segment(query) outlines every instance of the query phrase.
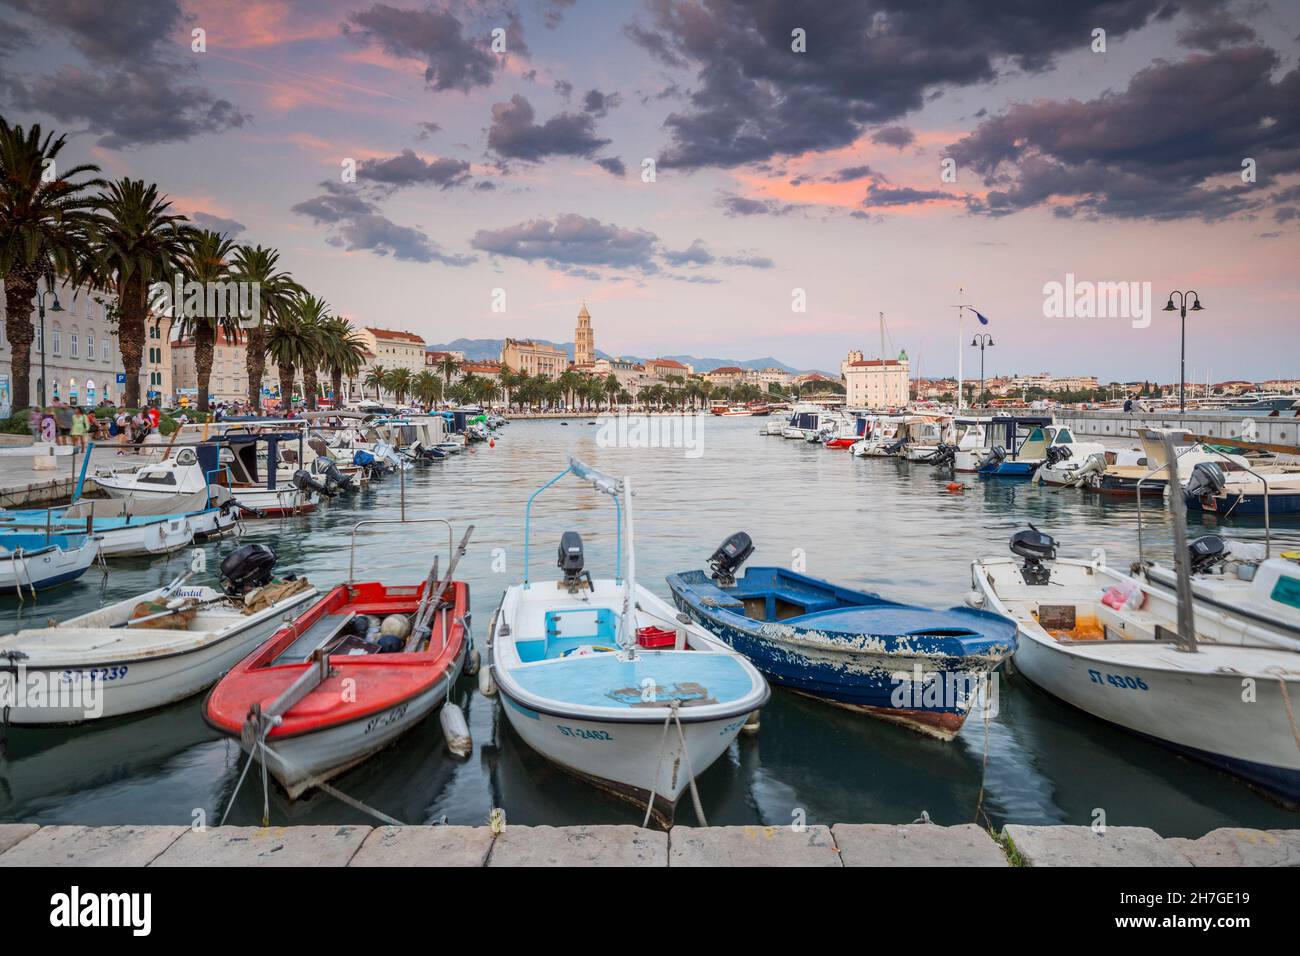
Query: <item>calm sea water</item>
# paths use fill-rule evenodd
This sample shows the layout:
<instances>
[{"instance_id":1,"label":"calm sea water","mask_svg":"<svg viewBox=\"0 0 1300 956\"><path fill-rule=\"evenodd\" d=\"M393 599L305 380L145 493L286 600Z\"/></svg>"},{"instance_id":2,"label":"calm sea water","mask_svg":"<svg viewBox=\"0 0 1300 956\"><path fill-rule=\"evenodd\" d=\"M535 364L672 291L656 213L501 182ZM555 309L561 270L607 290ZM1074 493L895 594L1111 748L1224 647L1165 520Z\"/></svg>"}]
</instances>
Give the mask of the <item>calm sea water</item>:
<instances>
[{"instance_id":1,"label":"calm sea water","mask_svg":"<svg viewBox=\"0 0 1300 956\"><path fill-rule=\"evenodd\" d=\"M1084 556L1103 546L1114 564L1136 557L1136 504L964 476L964 494L946 491L950 477L921 465L852 458L848 453L756 434L763 419L708 419L699 458L678 449L599 448L598 427L585 422L513 422L496 443L411 473L406 490L407 517L441 516L476 529L457 576L471 583L476 636L482 634L505 586L519 580L523 562L523 508L529 494L576 454L598 467L634 478L638 579L666 597L665 573L697 566L732 531L747 530L756 541L755 563L788 564L801 551L809 573L936 608L959 604L970 586L969 563L975 556L1004 553L1010 533L1030 522L1058 537L1063 554ZM1144 825L1170 836L1199 835L1218 826L1294 827L1298 818L1225 776L1068 709L1015 676L1002 678L999 715L988 723L973 721L949 744L778 690L763 713L760 734L741 738L699 781L709 824L786 824L801 809L809 822L912 822L925 811L938 823L1091 823L1098 807L1112 825ZM0 821L91 824L189 823L200 809L212 823L229 802L244 761L237 745L217 736L202 721L200 696L157 712L75 728L9 731L0 763ZM474 737L474 754L463 762L447 755L436 716L389 749L336 781L341 790L407 823L483 824L494 806L518 824L640 823L640 811L564 775L523 745L503 718L498 701L480 696L471 677L456 689ZM398 483L391 480L352 499L340 499L311 516L248 524L245 539L273 545L282 572L298 572L322 587L346 579L352 526L361 519L398 517ZM600 576L610 570L614 540L611 503L568 478L542 496L533 512L533 576L552 575L560 532L573 528L585 536L588 568ZM96 571L21 612L12 598L0 602L0 630L67 617L163 584L182 568L183 556L166 561L115 562L105 582ZM446 539L434 526L414 526L358 538L358 575L398 583L419 581ZM370 823L371 818L320 793L291 804L272 789L272 823ZM262 788L251 776L234 802L229 823L256 824L262 816ZM1165 515L1144 506L1156 549L1167 556L1171 532ZM236 544L228 541L209 545L210 568ZM1262 528L1232 524L1232 534L1262 538ZM1300 526L1274 535L1300 546ZM685 800L677 820L695 822Z\"/></svg>"}]
</instances>

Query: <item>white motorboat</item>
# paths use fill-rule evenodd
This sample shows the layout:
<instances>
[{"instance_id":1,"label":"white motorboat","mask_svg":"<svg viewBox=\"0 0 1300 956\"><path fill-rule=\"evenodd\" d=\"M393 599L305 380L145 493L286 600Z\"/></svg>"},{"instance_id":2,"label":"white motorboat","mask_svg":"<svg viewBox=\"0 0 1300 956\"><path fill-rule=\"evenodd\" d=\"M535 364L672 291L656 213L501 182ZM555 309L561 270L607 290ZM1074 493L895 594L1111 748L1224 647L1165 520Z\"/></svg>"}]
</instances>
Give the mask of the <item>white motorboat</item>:
<instances>
[{"instance_id":1,"label":"white motorboat","mask_svg":"<svg viewBox=\"0 0 1300 956\"><path fill-rule=\"evenodd\" d=\"M952 419L935 417L909 423L908 442L900 451L900 456L911 462L929 462L935 459L942 446L949 446L956 443L956 430Z\"/></svg>"},{"instance_id":2,"label":"white motorboat","mask_svg":"<svg viewBox=\"0 0 1300 956\"><path fill-rule=\"evenodd\" d=\"M208 687L283 623L314 600L317 592L303 580L283 586L270 581L275 554L264 545L246 545L229 554L221 566L224 590L187 585L198 564L168 585L50 626L23 630L0 638L0 655L7 663L0 675L0 697L6 705L10 725L69 724L139 712L181 700Z\"/></svg>"},{"instance_id":3,"label":"white motorboat","mask_svg":"<svg viewBox=\"0 0 1300 956\"><path fill-rule=\"evenodd\" d=\"M53 535L42 533L9 531L0 533L0 594L16 594L23 597L79 578L99 556L99 539L92 535Z\"/></svg>"},{"instance_id":4,"label":"white motorboat","mask_svg":"<svg viewBox=\"0 0 1300 956\"><path fill-rule=\"evenodd\" d=\"M1016 534L1010 543L1017 558L987 558L974 562L972 603L1012 617L1019 627L1020 641L1013 659L1017 671L1050 694L1091 715L1154 740L1191 757L1227 771L1289 802L1300 802L1300 749L1291 701L1300 701L1300 641L1293 631L1199 598L1194 599L1194 635L1181 634L1176 591L1110 568L1099 550L1091 560L1058 559L1052 538L1032 530ZM1268 570L1273 587L1263 599L1267 617L1294 619L1300 600L1300 567L1280 563Z\"/></svg>"},{"instance_id":5,"label":"white motorboat","mask_svg":"<svg viewBox=\"0 0 1300 956\"><path fill-rule=\"evenodd\" d=\"M569 467L543 488L570 473L616 499L619 507L619 563L612 578L593 579L585 570L581 539L574 531L563 534L559 552L560 582L531 583L527 575L529 507L525 514L525 580L507 589L490 627L490 673L503 698L505 714L514 730L539 754L594 785L643 805L668 822L681 795L730 746L751 713L767 702L767 682L753 665L697 625L680 619L670 605L635 582L630 480L605 475L572 458ZM620 574L626 556L626 578Z\"/></svg>"},{"instance_id":6,"label":"white motorboat","mask_svg":"<svg viewBox=\"0 0 1300 956\"><path fill-rule=\"evenodd\" d=\"M857 457L880 457L885 455L885 449L894 445L904 424L910 416L881 416L868 421L867 430L862 438L850 446L850 453Z\"/></svg>"}]
</instances>

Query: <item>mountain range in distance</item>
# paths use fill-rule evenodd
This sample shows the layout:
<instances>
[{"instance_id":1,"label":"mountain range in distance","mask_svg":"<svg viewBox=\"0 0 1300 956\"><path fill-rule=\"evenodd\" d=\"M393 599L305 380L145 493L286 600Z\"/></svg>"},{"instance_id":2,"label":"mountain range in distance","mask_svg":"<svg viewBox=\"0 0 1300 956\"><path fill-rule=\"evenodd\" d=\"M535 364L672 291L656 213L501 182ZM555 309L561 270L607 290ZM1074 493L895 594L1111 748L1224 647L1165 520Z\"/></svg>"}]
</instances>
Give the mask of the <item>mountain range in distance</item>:
<instances>
[{"instance_id":1,"label":"mountain range in distance","mask_svg":"<svg viewBox=\"0 0 1300 956\"><path fill-rule=\"evenodd\" d=\"M686 355L663 355L653 357L673 360L693 367L698 374L722 367L736 367L750 369L776 368L788 373L798 375L810 370L798 370L772 357L765 357L747 360L701 357ZM497 339L481 339L459 338L448 343L427 345L428 350L437 351L462 352L469 361L499 361L504 341ZM598 358L613 359L642 363L651 358L632 355L613 356L596 348L595 353ZM574 354L574 342L558 343L542 339L532 339L540 344L548 345L564 350L572 361Z\"/></svg>"}]
</instances>

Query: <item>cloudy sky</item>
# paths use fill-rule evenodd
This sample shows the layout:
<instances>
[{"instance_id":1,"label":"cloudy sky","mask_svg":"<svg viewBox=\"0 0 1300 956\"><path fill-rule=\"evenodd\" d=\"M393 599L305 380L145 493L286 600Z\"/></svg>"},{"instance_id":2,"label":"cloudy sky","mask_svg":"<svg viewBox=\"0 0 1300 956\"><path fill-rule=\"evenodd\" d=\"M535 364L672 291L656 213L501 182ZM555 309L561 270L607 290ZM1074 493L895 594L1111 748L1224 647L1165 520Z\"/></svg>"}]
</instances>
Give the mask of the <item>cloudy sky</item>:
<instances>
[{"instance_id":1,"label":"cloudy sky","mask_svg":"<svg viewBox=\"0 0 1300 956\"><path fill-rule=\"evenodd\" d=\"M1189 320L1187 368L1199 378L1300 376L1300 1L893 0L889 2L754 0L531 0L419 4L307 0L0 0L0 113L71 134L64 161L95 162L108 174L157 180L181 212L244 241L275 245L298 278L355 322L415 330L430 340L535 336L568 342L583 298L592 312L598 347L612 353L778 358L802 368L835 369L848 348L879 352L878 313L924 375L955 372L958 288L990 321L989 370L1177 379L1178 321L1159 311L1170 289L1197 289L1207 310ZM1046 317L1044 283L1076 281L1151 282L1155 320L1145 329L1125 317Z\"/></svg>"}]
</instances>

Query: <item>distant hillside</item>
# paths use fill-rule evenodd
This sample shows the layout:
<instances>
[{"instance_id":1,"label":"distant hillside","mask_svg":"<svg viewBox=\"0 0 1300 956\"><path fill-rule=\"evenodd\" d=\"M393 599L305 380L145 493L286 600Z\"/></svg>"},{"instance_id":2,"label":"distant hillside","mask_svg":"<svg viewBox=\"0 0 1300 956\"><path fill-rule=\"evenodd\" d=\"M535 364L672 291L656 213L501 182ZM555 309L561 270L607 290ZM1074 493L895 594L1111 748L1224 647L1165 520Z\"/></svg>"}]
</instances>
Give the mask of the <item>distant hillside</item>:
<instances>
[{"instance_id":1,"label":"distant hillside","mask_svg":"<svg viewBox=\"0 0 1300 956\"><path fill-rule=\"evenodd\" d=\"M666 358L690 365L698 372L707 372L721 367L732 366L750 369L777 368L791 374L802 374L804 370L796 369L772 357L743 360L710 357L702 358L690 355L676 354L664 356L647 356L623 355L623 359L640 363L652 358ZM497 361L500 357L503 341L498 339L479 339L459 338L448 343L428 345L429 349L436 351L462 351L468 359L478 361ZM575 352L573 342L558 343L542 339L533 340L565 350L571 361ZM614 358L609 354L597 349L596 356L602 358Z\"/></svg>"}]
</instances>

